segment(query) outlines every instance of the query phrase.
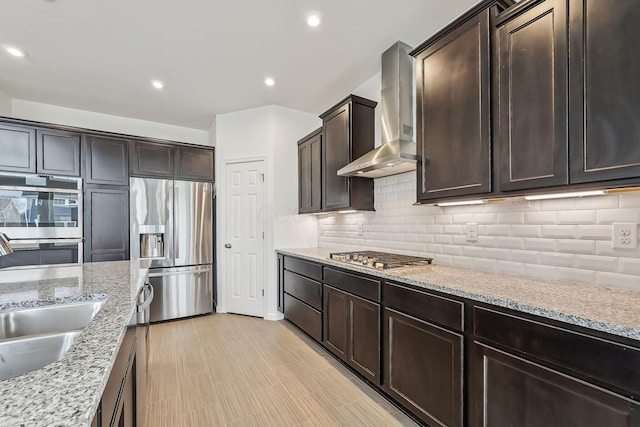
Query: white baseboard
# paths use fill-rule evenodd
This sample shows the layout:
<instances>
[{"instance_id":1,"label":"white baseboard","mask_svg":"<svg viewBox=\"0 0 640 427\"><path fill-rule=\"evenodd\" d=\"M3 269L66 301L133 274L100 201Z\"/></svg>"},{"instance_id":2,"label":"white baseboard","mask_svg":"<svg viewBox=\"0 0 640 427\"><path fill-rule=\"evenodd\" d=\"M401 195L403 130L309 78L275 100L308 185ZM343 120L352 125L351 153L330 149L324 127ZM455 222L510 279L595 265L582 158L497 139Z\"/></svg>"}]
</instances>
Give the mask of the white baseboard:
<instances>
[{"instance_id":1,"label":"white baseboard","mask_svg":"<svg viewBox=\"0 0 640 427\"><path fill-rule=\"evenodd\" d=\"M273 313L267 313L264 318L266 320L274 321L278 321L284 319L284 315L281 313L277 311Z\"/></svg>"}]
</instances>

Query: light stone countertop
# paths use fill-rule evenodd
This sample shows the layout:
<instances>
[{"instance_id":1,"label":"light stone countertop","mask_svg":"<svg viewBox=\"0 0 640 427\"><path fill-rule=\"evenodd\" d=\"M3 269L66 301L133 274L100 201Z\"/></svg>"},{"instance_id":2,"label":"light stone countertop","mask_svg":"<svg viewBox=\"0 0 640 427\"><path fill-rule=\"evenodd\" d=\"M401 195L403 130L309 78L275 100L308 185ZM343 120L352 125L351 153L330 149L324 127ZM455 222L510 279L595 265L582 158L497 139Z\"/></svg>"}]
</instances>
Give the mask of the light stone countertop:
<instances>
[{"instance_id":1,"label":"light stone countertop","mask_svg":"<svg viewBox=\"0 0 640 427\"><path fill-rule=\"evenodd\" d=\"M383 271L341 262L329 260L329 252L345 252L322 247L302 249L278 249L276 252L351 270L394 281L519 311L640 341L640 292L613 289L586 284L547 280L440 265L402 268Z\"/></svg>"},{"instance_id":2,"label":"light stone countertop","mask_svg":"<svg viewBox=\"0 0 640 427\"><path fill-rule=\"evenodd\" d=\"M131 316L136 308L137 297L148 271L148 262L130 261L91 263L21 269L0 270L0 311L23 307L31 307L84 300L106 300L105 304L78 337L62 359L43 368L9 380L0 380L0 426L89 426L93 420Z\"/></svg>"}]
</instances>

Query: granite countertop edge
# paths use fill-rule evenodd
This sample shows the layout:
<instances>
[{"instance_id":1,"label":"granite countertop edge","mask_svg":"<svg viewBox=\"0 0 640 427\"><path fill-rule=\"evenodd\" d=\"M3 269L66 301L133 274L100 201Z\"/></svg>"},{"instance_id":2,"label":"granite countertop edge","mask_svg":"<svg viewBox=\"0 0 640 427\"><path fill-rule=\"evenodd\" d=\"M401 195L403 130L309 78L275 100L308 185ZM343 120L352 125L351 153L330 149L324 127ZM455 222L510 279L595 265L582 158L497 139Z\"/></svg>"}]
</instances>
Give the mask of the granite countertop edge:
<instances>
[{"instance_id":1,"label":"granite countertop edge","mask_svg":"<svg viewBox=\"0 0 640 427\"><path fill-rule=\"evenodd\" d=\"M471 300L542 317L634 340L640 340L640 328L636 328L569 313L561 310L548 308L540 305L524 303L498 296L476 293L470 290L463 290L398 275L388 272L332 260L326 257L315 256L304 252L317 249L329 252L329 248L288 248L286 249L276 249L277 253L288 255L336 267L390 280ZM484 272L481 273L495 275L516 282L524 280L542 285L551 285L568 284L568 282L539 279L502 273ZM474 273L480 271L460 267L444 266L444 268ZM344 252L339 249L334 252Z\"/></svg>"},{"instance_id":2,"label":"granite countertop edge","mask_svg":"<svg viewBox=\"0 0 640 427\"><path fill-rule=\"evenodd\" d=\"M14 302L0 303L0 311L80 301L105 300L105 304L90 323L86 326L63 357L58 361L24 375L7 380L0 380L0 426L89 426L95 415L132 315L136 308L137 296L145 281L149 266L145 262L129 261L86 263L78 267L82 272L78 281L80 290L77 296L57 298L44 298ZM53 287L51 279L29 281L28 286L44 289ZM59 265L45 268L61 268Z\"/></svg>"}]
</instances>

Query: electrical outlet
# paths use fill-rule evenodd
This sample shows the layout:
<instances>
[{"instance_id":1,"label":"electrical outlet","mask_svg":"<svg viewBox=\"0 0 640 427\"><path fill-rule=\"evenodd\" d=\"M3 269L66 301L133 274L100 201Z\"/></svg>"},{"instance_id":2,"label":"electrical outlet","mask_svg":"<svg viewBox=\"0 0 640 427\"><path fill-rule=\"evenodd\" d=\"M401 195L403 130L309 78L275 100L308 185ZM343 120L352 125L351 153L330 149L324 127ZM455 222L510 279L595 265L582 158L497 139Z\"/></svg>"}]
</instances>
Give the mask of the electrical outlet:
<instances>
[{"instance_id":1,"label":"electrical outlet","mask_svg":"<svg viewBox=\"0 0 640 427\"><path fill-rule=\"evenodd\" d=\"M638 245L638 223L614 223L612 227L612 248L635 249Z\"/></svg>"},{"instance_id":2,"label":"electrical outlet","mask_svg":"<svg viewBox=\"0 0 640 427\"><path fill-rule=\"evenodd\" d=\"M476 223L467 223L465 226L466 241L469 242L477 242L478 240L478 224Z\"/></svg>"},{"instance_id":3,"label":"electrical outlet","mask_svg":"<svg viewBox=\"0 0 640 427\"><path fill-rule=\"evenodd\" d=\"M364 224L362 223L360 223L358 227L358 236L363 236L364 228Z\"/></svg>"}]
</instances>

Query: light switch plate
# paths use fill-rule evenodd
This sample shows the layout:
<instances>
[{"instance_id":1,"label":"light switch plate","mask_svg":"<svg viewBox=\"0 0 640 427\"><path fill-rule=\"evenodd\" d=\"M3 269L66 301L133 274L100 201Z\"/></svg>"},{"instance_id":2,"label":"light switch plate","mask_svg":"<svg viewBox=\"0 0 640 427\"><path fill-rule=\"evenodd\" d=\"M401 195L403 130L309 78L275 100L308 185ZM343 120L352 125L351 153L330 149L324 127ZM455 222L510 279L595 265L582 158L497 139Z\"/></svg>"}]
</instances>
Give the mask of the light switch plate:
<instances>
[{"instance_id":1,"label":"light switch plate","mask_svg":"<svg viewBox=\"0 0 640 427\"><path fill-rule=\"evenodd\" d=\"M638 223L613 223L612 228L612 248L621 249L635 249L638 245Z\"/></svg>"},{"instance_id":2,"label":"light switch plate","mask_svg":"<svg viewBox=\"0 0 640 427\"><path fill-rule=\"evenodd\" d=\"M469 242L477 242L478 240L478 224L476 223L467 223L465 226L466 241Z\"/></svg>"}]
</instances>

